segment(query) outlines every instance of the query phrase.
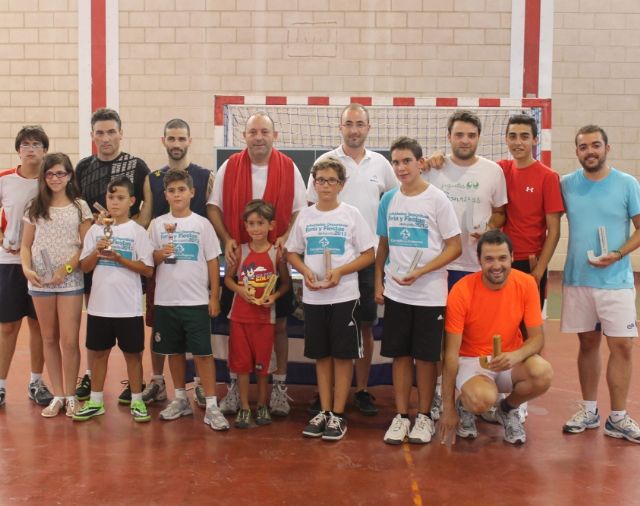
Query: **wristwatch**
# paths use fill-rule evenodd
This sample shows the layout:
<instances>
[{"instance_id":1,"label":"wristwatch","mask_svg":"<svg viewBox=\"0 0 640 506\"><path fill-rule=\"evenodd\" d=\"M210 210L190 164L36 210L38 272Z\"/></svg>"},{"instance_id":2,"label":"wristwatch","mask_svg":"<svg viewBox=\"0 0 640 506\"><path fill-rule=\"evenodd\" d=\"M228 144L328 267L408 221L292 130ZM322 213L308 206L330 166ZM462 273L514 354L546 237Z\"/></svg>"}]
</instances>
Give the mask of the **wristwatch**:
<instances>
[{"instance_id":1,"label":"wristwatch","mask_svg":"<svg viewBox=\"0 0 640 506\"><path fill-rule=\"evenodd\" d=\"M64 266L67 273L70 274L73 272L73 267L71 266L72 265L68 263Z\"/></svg>"}]
</instances>

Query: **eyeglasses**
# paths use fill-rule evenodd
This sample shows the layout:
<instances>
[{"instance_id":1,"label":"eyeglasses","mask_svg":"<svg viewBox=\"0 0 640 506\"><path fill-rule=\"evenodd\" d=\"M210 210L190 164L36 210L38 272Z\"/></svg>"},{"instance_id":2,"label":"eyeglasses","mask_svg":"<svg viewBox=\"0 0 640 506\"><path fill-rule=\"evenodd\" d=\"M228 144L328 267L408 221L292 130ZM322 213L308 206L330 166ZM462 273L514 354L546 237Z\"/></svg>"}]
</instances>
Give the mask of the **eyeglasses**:
<instances>
[{"instance_id":1,"label":"eyeglasses","mask_svg":"<svg viewBox=\"0 0 640 506\"><path fill-rule=\"evenodd\" d=\"M49 180L53 179L54 177L58 179L62 179L69 175L69 173L65 171L60 171L58 172L47 172L45 173L45 177L48 181Z\"/></svg>"},{"instance_id":2,"label":"eyeglasses","mask_svg":"<svg viewBox=\"0 0 640 506\"><path fill-rule=\"evenodd\" d=\"M330 186L334 186L340 183L341 182L339 179L335 178L330 178L326 179L321 177L314 179L314 183L319 186L323 186L323 185L327 184Z\"/></svg>"},{"instance_id":3,"label":"eyeglasses","mask_svg":"<svg viewBox=\"0 0 640 506\"><path fill-rule=\"evenodd\" d=\"M22 143L19 145L20 149L27 150L36 150L41 149L44 147L42 143L36 142L37 143L30 144L26 143Z\"/></svg>"}]
</instances>

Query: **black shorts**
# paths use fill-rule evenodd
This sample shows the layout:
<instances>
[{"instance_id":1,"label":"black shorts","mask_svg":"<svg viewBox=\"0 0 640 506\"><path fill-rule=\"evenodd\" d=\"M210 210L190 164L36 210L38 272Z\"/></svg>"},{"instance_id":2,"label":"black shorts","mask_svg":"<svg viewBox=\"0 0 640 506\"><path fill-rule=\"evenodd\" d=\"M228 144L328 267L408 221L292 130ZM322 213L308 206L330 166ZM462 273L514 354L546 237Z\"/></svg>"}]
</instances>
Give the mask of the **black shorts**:
<instances>
[{"instance_id":1,"label":"black shorts","mask_svg":"<svg viewBox=\"0 0 640 506\"><path fill-rule=\"evenodd\" d=\"M28 292L28 287L27 282L20 264L0 264L0 323L9 323L19 321L25 316L36 319L36 315L32 299Z\"/></svg>"},{"instance_id":2,"label":"black shorts","mask_svg":"<svg viewBox=\"0 0 640 506\"><path fill-rule=\"evenodd\" d=\"M110 349L115 346L117 340L118 347L125 353L141 353L144 349L144 322L142 316L134 317L104 317L92 315L87 315L86 336L86 347L91 350L98 351L102 351Z\"/></svg>"},{"instance_id":3,"label":"black shorts","mask_svg":"<svg viewBox=\"0 0 640 506\"><path fill-rule=\"evenodd\" d=\"M156 305L154 309L155 313L155 318L152 336L152 352L159 354L166 355L183 354L189 351L195 356L212 356L211 335L211 321L207 305L189 306L164 306Z\"/></svg>"},{"instance_id":4,"label":"black shorts","mask_svg":"<svg viewBox=\"0 0 640 506\"><path fill-rule=\"evenodd\" d=\"M355 359L363 357L363 344L360 326L359 301L354 300L341 303L321 305L304 304L304 356L311 359L319 359L330 357L341 359Z\"/></svg>"},{"instance_id":5,"label":"black shorts","mask_svg":"<svg viewBox=\"0 0 640 506\"><path fill-rule=\"evenodd\" d=\"M371 265L358 272L358 277L360 296L360 308L361 324L364 325L373 326L377 321L377 305L374 298L375 292L375 265Z\"/></svg>"},{"instance_id":6,"label":"black shorts","mask_svg":"<svg viewBox=\"0 0 640 506\"><path fill-rule=\"evenodd\" d=\"M83 278L84 276L84 293L89 296L91 291L92 285L93 271L91 271L87 273L84 273Z\"/></svg>"},{"instance_id":7,"label":"black shorts","mask_svg":"<svg viewBox=\"0 0 640 506\"><path fill-rule=\"evenodd\" d=\"M385 297L385 308L381 348L380 355L391 358L409 356L422 361L435 362L441 360L445 310L445 306L416 306L394 301Z\"/></svg>"},{"instance_id":8,"label":"black shorts","mask_svg":"<svg viewBox=\"0 0 640 506\"><path fill-rule=\"evenodd\" d=\"M547 270L545 270L540 280L539 291L541 309L544 305L544 301L546 297ZM513 261L512 266L515 269L525 273L531 273L531 269L530 264L528 259L526 260L521 260Z\"/></svg>"}]
</instances>

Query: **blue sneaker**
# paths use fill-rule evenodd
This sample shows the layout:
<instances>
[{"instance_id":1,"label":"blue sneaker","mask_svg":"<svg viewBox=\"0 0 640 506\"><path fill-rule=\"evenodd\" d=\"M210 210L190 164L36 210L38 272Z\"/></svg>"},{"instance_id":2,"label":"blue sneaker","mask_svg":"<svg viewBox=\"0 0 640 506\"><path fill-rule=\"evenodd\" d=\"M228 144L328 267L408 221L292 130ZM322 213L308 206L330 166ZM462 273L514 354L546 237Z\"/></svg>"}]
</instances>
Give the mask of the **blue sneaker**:
<instances>
[{"instance_id":1,"label":"blue sneaker","mask_svg":"<svg viewBox=\"0 0 640 506\"><path fill-rule=\"evenodd\" d=\"M604 433L608 436L616 438L623 438L634 443L640 443L640 428L636 422L627 414L626 414L624 418L617 422L613 422L609 416L605 423Z\"/></svg>"}]
</instances>

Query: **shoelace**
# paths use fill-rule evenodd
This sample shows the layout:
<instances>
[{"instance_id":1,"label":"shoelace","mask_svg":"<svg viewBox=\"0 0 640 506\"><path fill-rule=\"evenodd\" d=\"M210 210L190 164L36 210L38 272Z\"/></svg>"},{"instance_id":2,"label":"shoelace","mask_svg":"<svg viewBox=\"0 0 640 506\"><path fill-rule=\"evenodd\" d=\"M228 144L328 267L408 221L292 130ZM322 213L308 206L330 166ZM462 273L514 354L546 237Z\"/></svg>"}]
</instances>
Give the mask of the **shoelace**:
<instances>
[{"instance_id":1,"label":"shoelace","mask_svg":"<svg viewBox=\"0 0 640 506\"><path fill-rule=\"evenodd\" d=\"M336 429L340 427L340 423L341 419L339 417L335 416L332 415L329 420L327 424L327 428L334 429Z\"/></svg>"},{"instance_id":2,"label":"shoelace","mask_svg":"<svg viewBox=\"0 0 640 506\"><path fill-rule=\"evenodd\" d=\"M325 415L321 412L320 411L310 422L311 425L320 426L324 421L325 423L326 419Z\"/></svg>"},{"instance_id":3,"label":"shoelace","mask_svg":"<svg viewBox=\"0 0 640 506\"><path fill-rule=\"evenodd\" d=\"M430 433L430 429L427 417L418 417L416 421L415 426L417 426L419 431L420 430L429 431Z\"/></svg>"}]
</instances>

